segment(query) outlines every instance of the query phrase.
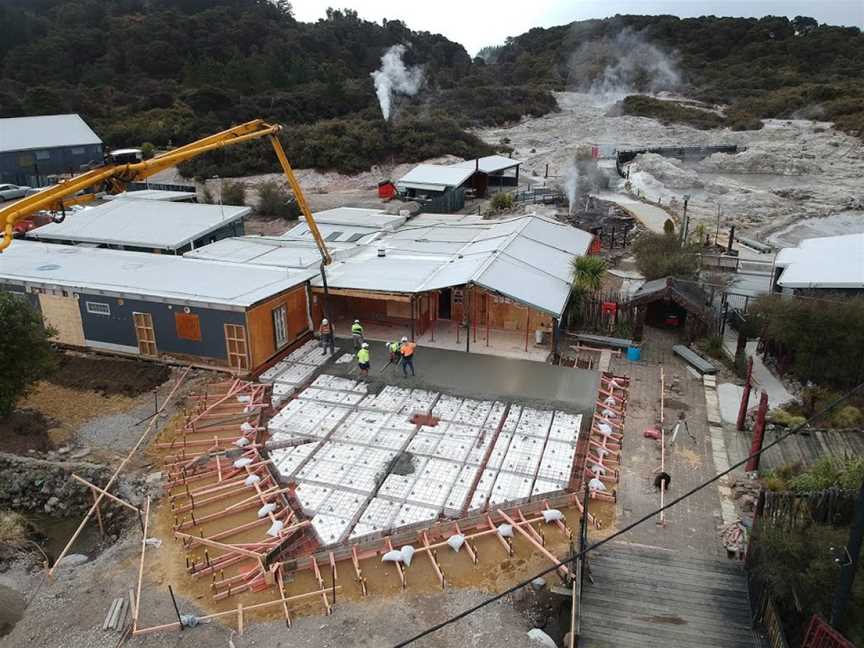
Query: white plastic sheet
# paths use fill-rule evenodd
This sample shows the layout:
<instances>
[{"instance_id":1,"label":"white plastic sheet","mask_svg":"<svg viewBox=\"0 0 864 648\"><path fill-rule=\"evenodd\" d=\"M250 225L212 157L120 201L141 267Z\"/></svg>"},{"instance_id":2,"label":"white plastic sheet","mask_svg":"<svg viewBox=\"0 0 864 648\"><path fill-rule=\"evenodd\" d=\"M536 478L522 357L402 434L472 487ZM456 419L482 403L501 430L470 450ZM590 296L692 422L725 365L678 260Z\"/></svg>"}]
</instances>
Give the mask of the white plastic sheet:
<instances>
[{"instance_id":1,"label":"white plastic sheet","mask_svg":"<svg viewBox=\"0 0 864 648\"><path fill-rule=\"evenodd\" d=\"M253 432L255 428L248 421L244 421L241 425L240 428L243 433L248 433Z\"/></svg>"},{"instance_id":2,"label":"white plastic sheet","mask_svg":"<svg viewBox=\"0 0 864 648\"><path fill-rule=\"evenodd\" d=\"M454 551L459 552L461 548L464 544L466 540L464 535L458 533L449 537L446 542Z\"/></svg>"},{"instance_id":3,"label":"white plastic sheet","mask_svg":"<svg viewBox=\"0 0 864 648\"><path fill-rule=\"evenodd\" d=\"M257 518L262 518L275 511L278 505L274 502L270 502L260 507L257 513Z\"/></svg>"},{"instance_id":4,"label":"white plastic sheet","mask_svg":"<svg viewBox=\"0 0 864 648\"><path fill-rule=\"evenodd\" d=\"M402 562L403 558L402 552L396 549L389 551L382 556L382 562Z\"/></svg>"},{"instance_id":5,"label":"white plastic sheet","mask_svg":"<svg viewBox=\"0 0 864 648\"><path fill-rule=\"evenodd\" d=\"M612 428L608 423L604 422L597 423L597 429L600 434L604 436L610 436L612 433Z\"/></svg>"},{"instance_id":6,"label":"white plastic sheet","mask_svg":"<svg viewBox=\"0 0 864 648\"><path fill-rule=\"evenodd\" d=\"M542 511L543 518L546 523L550 523L556 521L562 520L564 517L561 511L556 509L547 509Z\"/></svg>"},{"instance_id":7,"label":"white plastic sheet","mask_svg":"<svg viewBox=\"0 0 864 648\"><path fill-rule=\"evenodd\" d=\"M247 466L252 463L252 459L247 457L242 458L238 459L232 464L236 468L242 468Z\"/></svg>"},{"instance_id":8,"label":"white plastic sheet","mask_svg":"<svg viewBox=\"0 0 864 648\"><path fill-rule=\"evenodd\" d=\"M589 482L589 489L595 491L606 491L607 489L606 485L598 478L594 476Z\"/></svg>"},{"instance_id":9,"label":"white plastic sheet","mask_svg":"<svg viewBox=\"0 0 864 648\"><path fill-rule=\"evenodd\" d=\"M248 476L244 481L244 485L248 487L252 486L260 481L260 476L254 474Z\"/></svg>"},{"instance_id":10,"label":"white plastic sheet","mask_svg":"<svg viewBox=\"0 0 864 648\"><path fill-rule=\"evenodd\" d=\"M410 566L411 562L416 551L413 546L409 545L405 545L400 549L402 556L402 561L406 566Z\"/></svg>"},{"instance_id":11,"label":"white plastic sheet","mask_svg":"<svg viewBox=\"0 0 864 648\"><path fill-rule=\"evenodd\" d=\"M250 444L250 442L248 438L244 437L239 437L241 438L236 439L233 444L238 447L244 447Z\"/></svg>"},{"instance_id":12,"label":"white plastic sheet","mask_svg":"<svg viewBox=\"0 0 864 648\"><path fill-rule=\"evenodd\" d=\"M509 537L513 538L513 529L512 525L508 524L502 524L497 527L497 531L500 536L505 538Z\"/></svg>"},{"instance_id":13,"label":"white plastic sheet","mask_svg":"<svg viewBox=\"0 0 864 648\"><path fill-rule=\"evenodd\" d=\"M281 520L276 520L270 527L267 531L267 535L274 537L278 537L284 527L284 522Z\"/></svg>"}]
</instances>

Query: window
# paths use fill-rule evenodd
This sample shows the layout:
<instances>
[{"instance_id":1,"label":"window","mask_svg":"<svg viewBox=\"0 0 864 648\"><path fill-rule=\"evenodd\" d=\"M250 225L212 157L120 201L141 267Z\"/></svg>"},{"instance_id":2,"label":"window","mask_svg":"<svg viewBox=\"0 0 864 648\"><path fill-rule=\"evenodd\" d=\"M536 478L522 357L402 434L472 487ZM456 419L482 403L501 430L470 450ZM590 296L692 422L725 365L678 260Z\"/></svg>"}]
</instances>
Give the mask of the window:
<instances>
[{"instance_id":1,"label":"window","mask_svg":"<svg viewBox=\"0 0 864 648\"><path fill-rule=\"evenodd\" d=\"M155 336L155 331L153 326L152 317L149 313L144 313L134 312L133 318L139 350L142 355L149 356L157 356L157 351Z\"/></svg>"},{"instance_id":2,"label":"window","mask_svg":"<svg viewBox=\"0 0 864 648\"><path fill-rule=\"evenodd\" d=\"M454 304L463 304L463 289L453 289L452 296Z\"/></svg>"},{"instance_id":3,"label":"window","mask_svg":"<svg viewBox=\"0 0 864 648\"><path fill-rule=\"evenodd\" d=\"M199 342L201 338L200 320L198 315L181 312L176 312L175 317L176 335L180 339Z\"/></svg>"},{"instance_id":4,"label":"window","mask_svg":"<svg viewBox=\"0 0 864 648\"><path fill-rule=\"evenodd\" d=\"M47 150L39 150L41 151L36 151L35 156L37 160L49 160L51 157L50 152Z\"/></svg>"},{"instance_id":5,"label":"window","mask_svg":"<svg viewBox=\"0 0 864 648\"><path fill-rule=\"evenodd\" d=\"M287 308L283 305L272 310L276 348L280 349L288 343L287 322Z\"/></svg>"},{"instance_id":6,"label":"window","mask_svg":"<svg viewBox=\"0 0 864 648\"><path fill-rule=\"evenodd\" d=\"M338 240L339 238L343 233L342 231L334 231L327 235L327 236L325 240L329 242L333 242Z\"/></svg>"},{"instance_id":7,"label":"window","mask_svg":"<svg viewBox=\"0 0 864 648\"><path fill-rule=\"evenodd\" d=\"M85 152L85 148L83 147L72 147L70 152L74 155L83 155Z\"/></svg>"},{"instance_id":8,"label":"window","mask_svg":"<svg viewBox=\"0 0 864 648\"><path fill-rule=\"evenodd\" d=\"M108 303L95 302L85 301L86 309L87 313L106 316L110 316L110 307Z\"/></svg>"},{"instance_id":9,"label":"window","mask_svg":"<svg viewBox=\"0 0 864 648\"><path fill-rule=\"evenodd\" d=\"M241 325L225 324L225 333L228 361L229 366L236 369L248 369L248 362L246 338L245 328Z\"/></svg>"},{"instance_id":10,"label":"window","mask_svg":"<svg viewBox=\"0 0 864 648\"><path fill-rule=\"evenodd\" d=\"M356 242L360 239L364 237L366 235L363 233L354 233L348 238L348 242Z\"/></svg>"}]
</instances>

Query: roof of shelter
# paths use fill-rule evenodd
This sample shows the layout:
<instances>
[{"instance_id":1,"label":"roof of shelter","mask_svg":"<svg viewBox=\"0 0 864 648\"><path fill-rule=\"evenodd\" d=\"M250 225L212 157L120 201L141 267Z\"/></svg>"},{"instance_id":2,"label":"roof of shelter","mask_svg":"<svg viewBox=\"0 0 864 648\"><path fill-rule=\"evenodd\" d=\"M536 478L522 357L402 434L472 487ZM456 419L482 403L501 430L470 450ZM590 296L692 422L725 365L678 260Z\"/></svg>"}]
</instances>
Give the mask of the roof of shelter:
<instances>
[{"instance_id":1,"label":"roof of shelter","mask_svg":"<svg viewBox=\"0 0 864 648\"><path fill-rule=\"evenodd\" d=\"M801 241L797 247L783 249L778 253L775 264L783 270L777 282L782 288L864 289L864 233L805 239Z\"/></svg>"},{"instance_id":2,"label":"roof of shelter","mask_svg":"<svg viewBox=\"0 0 864 648\"><path fill-rule=\"evenodd\" d=\"M74 146L97 145L103 142L78 114L58 114L52 115L17 117L0 119L0 152L6 152Z\"/></svg>"},{"instance_id":3,"label":"roof of shelter","mask_svg":"<svg viewBox=\"0 0 864 648\"><path fill-rule=\"evenodd\" d=\"M498 155L491 155L472 160L467 160L453 166L469 168L473 171L478 170L483 173L488 174L496 173L522 165L521 161Z\"/></svg>"},{"instance_id":4,"label":"roof of shelter","mask_svg":"<svg viewBox=\"0 0 864 648\"><path fill-rule=\"evenodd\" d=\"M304 270L288 273L284 269L189 259L179 256L50 244L21 240L4 251L0 268L0 283L22 285L56 286L78 292L210 306L217 305L232 309L245 308L304 282L316 275L316 271Z\"/></svg>"},{"instance_id":5,"label":"roof of shelter","mask_svg":"<svg viewBox=\"0 0 864 648\"><path fill-rule=\"evenodd\" d=\"M79 210L69 214L62 223L49 223L28 232L27 237L35 240L64 241L109 245L116 245L175 250L226 225L241 219L251 213L251 208L243 206L192 204L180 202L122 199Z\"/></svg>"},{"instance_id":6,"label":"roof of shelter","mask_svg":"<svg viewBox=\"0 0 864 648\"><path fill-rule=\"evenodd\" d=\"M441 190L448 187L457 187L463 184L472 174L475 169L457 165L446 165L420 164L398 180L396 185L403 186L419 186L424 189Z\"/></svg>"}]
</instances>

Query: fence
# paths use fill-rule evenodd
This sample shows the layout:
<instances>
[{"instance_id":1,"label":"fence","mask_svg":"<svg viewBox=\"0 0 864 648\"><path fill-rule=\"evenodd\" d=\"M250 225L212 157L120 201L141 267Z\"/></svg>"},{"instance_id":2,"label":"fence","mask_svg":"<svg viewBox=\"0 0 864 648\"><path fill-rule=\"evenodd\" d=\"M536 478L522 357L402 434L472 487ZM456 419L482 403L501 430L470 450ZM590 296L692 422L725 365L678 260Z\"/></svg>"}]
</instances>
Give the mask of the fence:
<instances>
[{"instance_id":1,"label":"fence","mask_svg":"<svg viewBox=\"0 0 864 648\"><path fill-rule=\"evenodd\" d=\"M789 644L783 627L782 620L772 593L769 587L764 583L748 576L748 587L750 595L751 607L754 611L754 626L760 626L765 635L769 648L789 648Z\"/></svg>"},{"instance_id":2,"label":"fence","mask_svg":"<svg viewBox=\"0 0 864 648\"><path fill-rule=\"evenodd\" d=\"M817 614L811 618L804 640L802 644L802 648L855 648L855 645L844 637Z\"/></svg>"},{"instance_id":3,"label":"fence","mask_svg":"<svg viewBox=\"0 0 864 648\"><path fill-rule=\"evenodd\" d=\"M514 198L515 202L522 203L529 203L552 204L557 205L566 202L566 198L562 191L549 187L532 187L531 189L514 192Z\"/></svg>"},{"instance_id":4,"label":"fence","mask_svg":"<svg viewBox=\"0 0 864 648\"><path fill-rule=\"evenodd\" d=\"M817 615L812 617L805 633L804 618L797 602L777 598L768 583L756 574L764 574L765 569L759 570L755 569L758 564L771 559L759 542L760 531L769 528L791 535L793 531L806 533L810 525L841 526L849 524L853 520L857 491L833 488L810 493L774 492L764 490L760 492L753 523L753 532L747 554L748 588L755 625L760 625L766 634L770 648L788 648L791 638L796 646L803 635L802 648L854 648L853 644L849 642Z\"/></svg>"},{"instance_id":5,"label":"fence","mask_svg":"<svg viewBox=\"0 0 864 648\"><path fill-rule=\"evenodd\" d=\"M631 305L628 294L618 291L604 291L589 295L574 295L568 307L565 322L571 328L577 327L582 332L586 331L627 337L632 332L636 319L636 307Z\"/></svg>"}]
</instances>

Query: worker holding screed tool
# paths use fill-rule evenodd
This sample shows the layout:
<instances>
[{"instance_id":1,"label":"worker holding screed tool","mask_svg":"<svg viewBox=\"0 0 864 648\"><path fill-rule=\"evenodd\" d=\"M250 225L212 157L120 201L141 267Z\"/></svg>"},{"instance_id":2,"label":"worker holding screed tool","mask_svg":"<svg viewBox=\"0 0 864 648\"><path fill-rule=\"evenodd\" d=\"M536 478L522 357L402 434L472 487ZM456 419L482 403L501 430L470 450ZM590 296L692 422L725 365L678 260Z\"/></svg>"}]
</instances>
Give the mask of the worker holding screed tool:
<instances>
[{"instance_id":1,"label":"worker holding screed tool","mask_svg":"<svg viewBox=\"0 0 864 648\"><path fill-rule=\"evenodd\" d=\"M403 337L401 341L400 350L403 374L406 379L408 375L407 369L410 367L412 377L416 375L413 362L416 345L413 341L409 341L407 337Z\"/></svg>"}]
</instances>

